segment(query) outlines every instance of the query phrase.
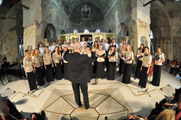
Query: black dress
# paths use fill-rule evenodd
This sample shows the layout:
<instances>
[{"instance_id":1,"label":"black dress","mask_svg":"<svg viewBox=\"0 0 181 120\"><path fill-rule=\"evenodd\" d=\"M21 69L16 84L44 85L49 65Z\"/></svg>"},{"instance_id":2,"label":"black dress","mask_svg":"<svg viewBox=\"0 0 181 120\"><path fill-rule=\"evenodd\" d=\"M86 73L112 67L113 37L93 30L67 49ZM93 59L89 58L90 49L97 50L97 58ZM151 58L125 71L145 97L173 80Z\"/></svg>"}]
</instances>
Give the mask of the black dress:
<instances>
[{"instance_id":1,"label":"black dress","mask_svg":"<svg viewBox=\"0 0 181 120\"><path fill-rule=\"evenodd\" d=\"M146 86L147 81L148 77L147 71L148 69L148 67L144 67L143 65L142 70L140 74L140 79L139 84L140 86L145 88Z\"/></svg>"},{"instance_id":2,"label":"black dress","mask_svg":"<svg viewBox=\"0 0 181 120\"><path fill-rule=\"evenodd\" d=\"M43 71L41 67L36 67L36 72L35 73L37 82L39 86L40 86L44 85L44 81L43 76L44 78L43 73Z\"/></svg>"},{"instance_id":3,"label":"black dress","mask_svg":"<svg viewBox=\"0 0 181 120\"><path fill-rule=\"evenodd\" d=\"M68 67L68 63L63 62L65 63L63 64L64 70L64 78L67 79L68 79L67 69Z\"/></svg>"},{"instance_id":4,"label":"black dress","mask_svg":"<svg viewBox=\"0 0 181 120\"><path fill-rule=\"evenodd\" d=\"M119 73L122 74L124 73L124 60L122 59L120 59L119 68Z\"/></svg>"},{"instance_id":5,"label":"black dress","mask_svg":"<svg viewBox=\"0 0 181 120\"><path fill-rule=\"evenodd\" d=\"M96 72L96 77L98 78L102 78L103 80L104 76L104 62L97 62L96 67L97 67Z\"/></svg>"},{"instance_id":6,"label":"black dress","mask_svg":"<svg viewBox=\"0 0 181 120\"><path fill-rule=\"evenodd\" d=\"M95 53L100 57L97 58L96 71L96 77L98 78L102 78L103 80L104 76L104 65L105 59L101 57L105 55L106 55L104 50L101 54L101 52ZM102 59L102 60L101 61L101 59Z\"/></svg>"},{"instance_id":7,"label":"black dress","mask_svg":"<svg viewBox=\"0 0 181 120\"><path fill-rule=\"evenodd\" d=\"M161 71L162 64L160 65L156 65L155 63L154 68L153 75L153 79L151 83L153 84L151 85L158 86L160 85ZM158 56L158 60L165 60L164 55L162 52L161 54L157 55L159 54L155 54L155 57Z\"/></svg>"},{"instance_id":8,"label":"black dress","mask_svg":"<svg viewBox=\"0 0 181 120\"><path fill-rule=\"evenodd\" d=\"M127 51L120 50L120 56L121 54L120 58L119 69L119 73L122 74L124 73L124 61L122 57L123 57L126 52Z\"/></svg>"},{"instance_id":9,"label":"black dress","mask_svg":"<svg viewBox=\"0 0 181 120\"><path fill-rule=\"evenodd\" d=\"M124 66L124 71L123 78L122 82L126 84L129 84L130 82L132 69L132 63L130 64L125 63Z\"/></svg>"},{"instance_id":10,"label":"black dress","mask_svg":"<svg viewBox=\"0 0 181 120\"><path fill-rule=\"evenodd\" d=\"M52 64L48 64L50 65L46 65L47 70L46 68L47 83L48 82L54 81L53 71L52 66Z\"/></svg>"},{"instance_id":11,"label":"black dress","mask_svg":"<svg viewBox=\"0 0 181 120\"><path fill-rule=\"evenodd\" d=\"M28 77L28 81L30 89L30 91L36 89L37 89L36 81L35 74L32 72L27 72Z\"/></svg>"},{"instance_id":12,"label":"black dress","mask_svg":"<svg viewBox=\"0 0 181 120\"><path fill-rule=\"evenodd\" d=\"M135 74L135 78L140 78L141 73L140 69L142 64L142 61L138 60L137 63L136 71Z\"/></svg>"},{"instance_id":13,"label":"black dress","mask_svg":"<svg viewBox=\"0 0 181 120\"><path fill-rule=\"evenodd\" d=\"M114 80L115 78L116 64L116 62L109 62L108 65L109 70L108 68L107 78L109 80Z\"/></svg>"},{"instance_id":14,"label":"black dress","mask_svg":"<svg viewBox=\"0 0 181 120\"><path fill-rule=\"evenodd\" d=\"M37 89L36 80L35 73L34 75L32 66L33 64L32 59L27 60L27 59L24 58L23 62L24 68L27 73L28 80L30 91L36 89Z\"/></svg>"},{"instance_id":15,"label":"black dress","mask_svg":"<svg viewBox=\"0 0 181 120\"><path fill-rule=\"evenodd\" d=\"M62 67L61 63L56 63L57 66L55 68L55 78L59 80L62 79L62 75L63 77L62 72Z\"/></svg>"},{"instance_id":16,"label":"black dress","mask_svg":"<svg viewBox=\"0 0 181 120\"><path fill-rule=\"evenodd\" d=\"M161 65L154 65L153 78L152 83L151 81L152 85L157 86L161 85L160 84L161 70Z\"/></svg>"},{"instance_id":17,"label":"black dress","mask_svg":"<svg viewBox=\"0 0 181 120\"><path fill-rule=\"evenodd\" d=\"M94 52L92 52L92 59L94 63L93 68L93 73L96 74L97 64L96 58L97 60L96 53Z\"/></svg>"}]
</instances>

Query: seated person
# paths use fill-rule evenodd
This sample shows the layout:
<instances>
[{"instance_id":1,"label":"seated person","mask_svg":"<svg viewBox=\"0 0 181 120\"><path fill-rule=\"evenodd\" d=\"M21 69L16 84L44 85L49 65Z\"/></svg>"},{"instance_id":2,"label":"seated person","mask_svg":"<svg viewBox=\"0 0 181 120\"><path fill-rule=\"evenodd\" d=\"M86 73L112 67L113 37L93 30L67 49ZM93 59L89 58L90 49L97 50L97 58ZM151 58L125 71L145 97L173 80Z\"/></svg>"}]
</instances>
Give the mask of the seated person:
<instances>
[{"instance_id":1,"label":"seated person","mask_svg":"<svg viewBox=\"0 0 181 120\"><path fill-rule=\"evenodd\" d=\"M17 120L18 119L19 120L23 118L22 116L13 104L10 100L6 98L2 98L0 94L0 106L2 106L2 111L1 109L4 118L6 119L4 120Z\"/></svg>"},{"instance_id":2,"label":"seated person","mask_svg":"<svg viewBox=\"0 0 181 120\"><path fill-rule=\"evenodd\" d=\"M171 109L166 109L160 113L156 118L155 120L175 120L175 111Z\"/></svg>"},{"instance_id":3,"label":"seated person","mask_svg":"<svg viewBox=\"0 0 181 120\"><path fill-rule=\"evenodd\" d=\"M134 115L130 115L132 116L129 116L127 120L148 120L146 117Z\"/></svg>"},{"instance_id":4,"label":"seated person","mask_svg":"<svg viewBox=\"0 0 181 120\"><path fill-rule=\"evenodd\" d=\"M41 114L36 113L32 113L30 116L30 120L45 120L45 112L43 111L42 110Z\"/></svg>"},{"instance_id":5,"label":"seated person","mask_svg":"<svg viewBox=\"0 0 181 120\"><path fill-rule=\"evenodd\" d=\"M2 63L1 68L4 72L7 68L8 70L8 68L10 64L11 63L7 62L7 58L5 56L3 59L3 65Z\"/></svg>"}]
</instances>

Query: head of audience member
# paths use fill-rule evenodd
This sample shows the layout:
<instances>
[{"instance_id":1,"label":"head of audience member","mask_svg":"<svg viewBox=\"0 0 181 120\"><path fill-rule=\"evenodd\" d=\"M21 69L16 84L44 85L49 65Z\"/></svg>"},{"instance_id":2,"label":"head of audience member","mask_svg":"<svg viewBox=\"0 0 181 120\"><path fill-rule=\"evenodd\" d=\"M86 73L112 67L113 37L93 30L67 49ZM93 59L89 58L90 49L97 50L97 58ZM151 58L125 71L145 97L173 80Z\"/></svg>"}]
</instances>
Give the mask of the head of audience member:
<instances>
[{"instance_id":1,"label":"head of audience member","mask_svg":"<svg viewBox=\"0 0 181 120\"><path fill-rule=\"evenodd\" d=\"M86 48L87 47L87 43L84 43L84 48Z\"/></svg>"},{"instance_id":2,"label":"head of audience member","mask_svg":"<svg viewBox=\"0 0 181 120\"><path fill-rule=\"evenodd\" d=\"M62 47L60 43L58 46L60 52L61 50L62 52Z\"/></svg>"},{"instance_id":3,"label":"head of audience member","mask_svg":"<svg viewBox=\"0 0 181 120\"><path fill-rule=\"evenodd\" d=\"M56 46L56 41L53 41L53 45Z\"/></svg>"},{"instance_id":4,"label":"head of audience member","mask_svg":"<svg viewBox=\"0 0 181 120\"><path fill-rule=\"evenodd\" d=\"M42 48L43 46L42 42L40 42L39 47Z\"/></svg>"},{"instance_id":5,"label":"head of audience member","mask_svg":"<svg viewBox=\"0 0 181 120\"><path fill-rule=\"evenodd\" d=\"M49 49L48 45L45 49L45 54L48 54L49 53Z\"/></svg>"},{"instance_id":6,"label":"head of audience member","mask_svg":"<svg viewBox=\"0 0 181 120\"><path fill-rule=\"evenodd\" d=\"M175 55L173 59L175 62L177 58Z\"/></svg>"},{"instance_id":7,"label":"head of audience member","mask_svg":"<svg viewBox=\"0 0 181 120\"><path fill-rule=\"evenodd\" d=\"M50 46L49 42L47 42L47 46Z\"/></svg>"},{"instance_id":8,"label":"head of audience member","mask_svg":"<svg viewBox=\"0 0 181 120\"><path fill-rule=\"evenodd\" d=\"M4 117L4 115L2 111L3 111L3 100L0 94L0 117Z\"/></svg>"},{"instance_id":9,"label":"head of audience member","mask_svg":"<svg viewBox=\"0 0 181 120\"><path fill-rule=\"evenodd\" d=\"M66 40L64 40L64 44L67 44Z\"/></svg>"},{"instance_id":10,"label":"head of audience member","mask_svg":"<svg viewBox=\"0 0 181 120\"><path fill-rule=\"evenodd\" d=\"M99 44L99 50L103 50L103 48L102 44Z\"/></svg>"},{"instance_id":11,"label":"head of audience member","mask_svg":"<svg viewBox=\"0 0 181 120\"><path fill-rule=\"evenodd\" d=\"M175 120L175 111L171 109L166 109L164 110L157 116L155 120Z\"/></svg>"},{"instance_id":12,"label":"head of audience member","mask_svg":"<svg viewBox=\"0 0 181 120\"><path fill-rule=\"evenodd\" d=\"M180 58L177 58L177 62L180 62Z\"/></svg>"},{"instance_id":13,"label":"head of audience member","mask_svg":"<svg viewBox=\"0 0 181 120\"><path fill-rule=\"evenodd\" d=\"M94 48L98 49L99 44L98 43L96 40L94 43Z\"/></svg>"},{"instance_id":14,"label":"head of audience member","mask_svg":"<svg viewBox=\"0 0 181 120\"><path fill-rule=\"evenodd\" d=\"M146 46L144 48L144 52L147 56L149 53L149 48L150 47Z\"/></svg>"},{"instance_id":15,"label":"head of audience member","mask_svg":"<svg viewBox=\"0 0 181 120\"><path fill-rule=\"evenodd\" d=\"M178 103L178 110L181 111L181 94L180 92Z\"/></svg>"},{"instance_id":16,"label":"head of audience member","mask_svg":"<svg viewBox=\"0 0 181 120\"><path fill-rule=\"evenodd\" d=\"M29 57L30 56L30 52L27 50L25 50L25 57Z\"/></svg>"},{"instance_id":17,"label":"head of audience member","mask_svg":"<svg viewBox=\"0 0 181 120\"><path fill-rule=\"evenodd\" d=\"M59 55L59 47L57 45L55 48L55 53L58 53Z\"/></svg>"},{"instance_id":18,"label":"head of audience member","mask_svg":"<svg viewBox=\"0 0 181 120\"><path fill-rule=\"evenodd\" d=\"M128 44L126 46L126 51L131 52L132 52L131 46Z\"/></svg>"},{"instance_id":19,"label":"head of audience member","mask_svg":"<svg viewBox=\"0 0 181 120\"><path fill-rule=\"evenodd\" d=\"M80 53L81 51L81 44L79 42L75 42L73 48L74 52L76 52Z\"/></svg>"},{"instance_id":20,"label":"head of audience member","mask_svg":"<svg viewBox=\"0 0 181 120\"><path fill-rule=\"evenodd\" d=\"M3 59L3 63L6 63L7 62L7 58L6 55Z\"/></svg>"},{"instance_id":21,"label":"head of audience member","mask_svg":"<svg viewBox=\"0 0 181 120\"><path fill-rule=\"evenodd\" d=\"M83 37L81 39L83 43L85 41L85 37Z\"/></svg>"},{"instance_id":22,"label":"head of audience member","mask_svg":"<svg viewBox=\"0 0 181 120\"><path fill-rule=\"evenodd\" d=\"M37 48L36 47L34 55L37 56L39 55L39 49Z\"/></svg>"},{"instance_id":23,"label":"head of audience member","mask_svg":"<svg viewBox=\"0 0 181 120\"><path fill-rule=\"evenodd\" d=\"M162 53L161 48L162 47L158 46L157 51L157 53L161 54Z\"/></svg>"}]
</instances>

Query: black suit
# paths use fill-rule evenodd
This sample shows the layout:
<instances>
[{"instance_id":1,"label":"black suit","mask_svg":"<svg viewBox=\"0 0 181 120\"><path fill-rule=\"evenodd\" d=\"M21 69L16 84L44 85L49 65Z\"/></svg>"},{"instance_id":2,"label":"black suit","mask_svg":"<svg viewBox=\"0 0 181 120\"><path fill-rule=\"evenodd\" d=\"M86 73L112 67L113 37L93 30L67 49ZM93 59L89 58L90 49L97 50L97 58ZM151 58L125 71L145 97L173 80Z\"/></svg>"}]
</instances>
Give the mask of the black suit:
<instances>
[{"instance_id":1,"label":"black suit","mask_svg":"<svg viewBox=\"0 0 181 120\"><path fill-rule=\"evenodd\" d=\"M80 55L80 54L76 52L71 54L69 54L69 51L67 51L64 56L64 58L67 62L68 60L68 67L67 71L68 77L67 75L68 79L72 82L72 85L74 92L75 99L78 106L81 106L80 95L80 89L79 91L80 87L83 94L85 107L88 108L89 108L89 104L88 93L88 87L87 83L90 81L89 70L89 64L91 63L91 59L86 55Z\"/></svg>"}]
</instances>

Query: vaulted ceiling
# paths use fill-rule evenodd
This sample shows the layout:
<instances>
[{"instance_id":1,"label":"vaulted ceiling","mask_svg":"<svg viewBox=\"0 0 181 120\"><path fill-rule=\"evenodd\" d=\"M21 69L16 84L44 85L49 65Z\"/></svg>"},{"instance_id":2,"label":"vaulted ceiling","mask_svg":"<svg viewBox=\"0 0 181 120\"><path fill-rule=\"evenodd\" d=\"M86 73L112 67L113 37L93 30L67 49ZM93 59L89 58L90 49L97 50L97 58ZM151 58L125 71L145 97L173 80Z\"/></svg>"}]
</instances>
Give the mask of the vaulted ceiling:
<instances>
[{"instance_id":1,"label":"vaulted ceiling","mask_svg":"<svg viewBox=\"0 0 181 120\"><path fill-rule=\"evenodd\" d=\"M69 16L73 11L74 9L75 8L81 4L88 3L93 4L102 11L103 14L106 14L109 10L115 1L116 0L56 0L59 4L65 11Z\"/></svg>"}]
</instances>

